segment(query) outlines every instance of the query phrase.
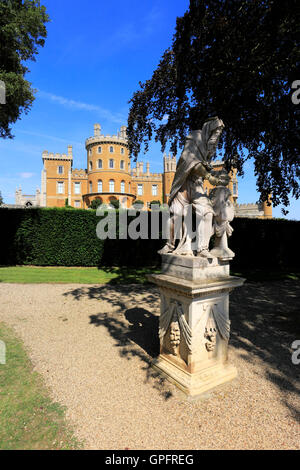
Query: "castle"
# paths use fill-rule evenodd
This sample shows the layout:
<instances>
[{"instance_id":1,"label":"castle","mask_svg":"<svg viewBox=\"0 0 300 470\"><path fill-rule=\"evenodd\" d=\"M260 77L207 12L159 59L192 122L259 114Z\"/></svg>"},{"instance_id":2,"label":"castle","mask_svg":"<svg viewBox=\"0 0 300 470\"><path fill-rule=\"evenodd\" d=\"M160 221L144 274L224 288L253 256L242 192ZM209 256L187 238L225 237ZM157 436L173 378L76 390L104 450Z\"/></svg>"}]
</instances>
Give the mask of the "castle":
<instances>
[{"instance_id":1,"label":"castle","mask_svg":"<svg viewBox=\"0 0 300 470\"><path fill-rule=\"evenodd\" d=\"M167 204L176 169L176 157L169 155L163 155L163 173L150 173L150 164L146 162L146 170L142 162L137 162L135 168L131 168L126 131L126 127L122 126L117 135L102 135L100 124L94 124L94 136L86 138L85 145L87 153L87 169L73 169L73 148L69 144L66 154L55 154L45 150L42 154L43 166L41 178L41 191L37 190L36 195L23 195L21 188L16 190L16 206L62 207L68 205L77 208L89 208L95 199L107 205L113 201L119 201L121 207L129 207L137 200L142 201L145 209L150 207L151 202L156 201ZM230 182L228 186L232 194L232 199L236 208L236 216L267 218L272 217L272 207L265 203L261 205L237 205L238 191L238 184L235 169L230 174ZM213 187L206 179L203 185L207 195ZM222 161L216 161L212 163L215 170L221 170L223 165Z\"/></svg>"}]
</instances>

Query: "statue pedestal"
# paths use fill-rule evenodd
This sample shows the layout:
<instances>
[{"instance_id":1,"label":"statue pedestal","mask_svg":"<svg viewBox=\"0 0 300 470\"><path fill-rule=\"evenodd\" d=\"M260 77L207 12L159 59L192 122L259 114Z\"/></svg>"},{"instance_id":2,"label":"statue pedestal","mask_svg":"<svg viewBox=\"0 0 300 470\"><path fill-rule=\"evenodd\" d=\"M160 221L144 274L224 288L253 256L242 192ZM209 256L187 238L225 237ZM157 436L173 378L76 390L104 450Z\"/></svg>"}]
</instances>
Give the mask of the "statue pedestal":
<instances>
[{"instance_id":1,"label":"statue pedestal","mask_svg":"<svg viewBox=\"0 0 300 470\"><path fill-rule=\"evenodd\" d=\"M229 262L215 258L188 257L170 254L163 254L162 259L162 273L149 275L148 279L160 287L161 309L159 325L160 349L160 355L153 362L152 366L170 381L176 385L188 395L194 397L236 377L237 373L236 368L228 363L228 344L230 328L229 313L229 294L233 289L242 285L246 281L242 278L230 276L229 271Z\"/></svg>"}]
</instances>

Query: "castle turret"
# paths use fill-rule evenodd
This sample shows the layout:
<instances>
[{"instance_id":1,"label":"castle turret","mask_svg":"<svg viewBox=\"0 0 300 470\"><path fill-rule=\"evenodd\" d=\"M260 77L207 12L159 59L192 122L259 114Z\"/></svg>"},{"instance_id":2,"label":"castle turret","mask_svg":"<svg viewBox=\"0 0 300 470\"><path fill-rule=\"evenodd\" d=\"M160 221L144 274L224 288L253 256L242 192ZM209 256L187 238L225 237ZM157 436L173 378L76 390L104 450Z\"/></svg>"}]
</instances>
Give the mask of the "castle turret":
<instances>
[{"instance_id":1,"label":"castle turret","mask_svg":"<svg viewBox=\"0 0 300 470\"><path fill-rule=\"evenodd\" d=\"M100 137L101 133L101 125L97 123L95 124L94 125L94 136L96 137Z\"/></svg>"},{"instance_id":2,"label":"castle turret","mask_svg":"<svg viewBox=\"0 0 300 470\"><path fill-rule=\"evenodd\" d=\"M127 206L134 200L135 195L131 193L130 182L131 184L130 163L127 138L126 133L126 126L122 126L119 132L115 135L105 135L101 134L101 126L97 122L94 126L94 135L86 140L85 144L87 152L87 191L83 196L84 206L89 207L94 199L99 200L107 205L114 200L118 200L122 206Z\"/></svg>"},{"instance_id":3,"label":"castle turret","mask_svg":"<svg viewBox=\"0 0 300 470\"><path fill-rule=\"evenodd\" d=\"M269 194L268 201L264 201L263 204L264 218L268 219L271 218L272 218L272 208L271 197Z\"/></svg>"},{"instance_id":4,"label":"castle turret","mask_svg":"<svg viewBox=\"0 0 300 470\"><path fill-rule=\"evenodd\" d=\"M175 174L176 170L176 157L174 156L164 154L163 159L164 164L163 183L163 187L164 203L167 203L169 199L171 188Z\"/></svg>"}]
</instances>

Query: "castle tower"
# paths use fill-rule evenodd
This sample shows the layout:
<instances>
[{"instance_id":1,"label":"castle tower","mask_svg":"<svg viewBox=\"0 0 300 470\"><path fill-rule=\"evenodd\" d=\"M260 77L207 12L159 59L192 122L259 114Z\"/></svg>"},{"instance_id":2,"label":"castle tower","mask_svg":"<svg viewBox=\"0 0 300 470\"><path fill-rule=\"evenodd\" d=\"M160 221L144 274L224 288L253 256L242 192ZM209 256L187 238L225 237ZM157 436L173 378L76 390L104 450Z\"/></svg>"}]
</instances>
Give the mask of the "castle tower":
<instances>
[{"instance_id":1,"label":"castle tower","mask_svg":"<svg viewBox=\"0 0 300 470\"><path fill-rule=\"evenodd\" d=\"M86 140L85 145L87 152L87 193L83 195L84 207L89 207L94 199L98 199L103 203L108 204L113 200L118 200L122 206L128 207L136 197L131 191L131 184L130 163L127 136L126 135L126 126L122 126L117 135L105 135L101 134L101 128L100 124L94 124L94 135Z\"/></svg>"},{"instance_id":2,"label":"castle tower","mask_svg":"<svg viewBox=\"0 0 300 470\"><path fill-rule=\"evenodd\" d=\"M68 198L68 204L71 205L72 194L71 181L71 176L73 160L73 150L70 144L67 149L68 154L51 153L46 150L42 153L43 167L41 178L41 189L40 202L42 207L63 207Z\"/></svg>"},{"instance_id":3,"label":"castle tower","mask_svg":"<svg viewBox=\"0 0 300 470\"><path fill-rule=\"evenodd\" d=\"M238 197L238 187L237 174L237 170L238 169L234 168L229 172L230 181L228 187L230 189L232 197L230 198L233 203L236 204Z\"/></svg>"},{"instance_id":4,"label":"castle tower","mask_svg":"<svg viewBox=\"0 0 300 470\"><path fill-rule=\"evenodd\" d=\"M264 218L268 219L272 218L272 210L271 195L269 195L268 200L263 202L263 206ZM269 203L270 205L267 204Z\"/></svg>"},{"instance_id":5,"label":"castle tower","mask_svg":"<svg viewBox=\"0 0 300 470\"><path fill-rule=\"evenodd\" d=\"M164 168L163 177L163 202L168 204L171 188L176 170L176 157L174 156L164 154L163 159Z\"/></svg>"}]
</instances>

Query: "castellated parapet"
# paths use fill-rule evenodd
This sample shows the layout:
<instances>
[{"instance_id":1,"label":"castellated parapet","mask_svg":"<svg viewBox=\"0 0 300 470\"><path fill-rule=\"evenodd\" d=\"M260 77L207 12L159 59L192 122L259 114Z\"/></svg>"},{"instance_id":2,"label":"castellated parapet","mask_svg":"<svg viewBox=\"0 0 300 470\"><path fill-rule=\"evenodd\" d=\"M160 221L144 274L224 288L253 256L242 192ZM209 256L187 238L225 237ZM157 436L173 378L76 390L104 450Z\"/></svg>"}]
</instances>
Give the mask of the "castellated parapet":
<instances>
[{"instance_id":1,"label":"castellated parapet","mask_svg":"<svg viewBox=\"0 0 300 470\"><path fill-rule=\"evenodd\" d=\"M114 144L119 144L128 147L128 142L126 132L126 126L121 126L120 131L116 134L118 135L112 135L106 134L108 135L101 134L101 125L99 124L95 124L94 127L94 136L90 137L86 139L85 144L86 149L89 149L92 145L104 143L107 144L111 143Z\"/></svg>"},{"instance_id":2,"label":"castellated parapet","mask_svg":"<svg viewBox=\"0 0 300 470\"><path fill-rule=\"evenodd\" d=\"M42 154L42 158L43 162L46 160L67 160L72 161L73 159L73 149L72 145L69 145L68 148L68 153L66 154L55 153L49 152L46 150L44 150Z\"/></svg>"},{"instance_id":3,"label":"castellated parapet","mask_svg":"<svg viewBox=\"0 0 300 470\"><path fill-rule=\"evenodd\" d=\"M172 154L167 155L165 153L163 157L164 167L164 172L176 172L176 157L171 155Z\"/></svg>"}]
</instances>

